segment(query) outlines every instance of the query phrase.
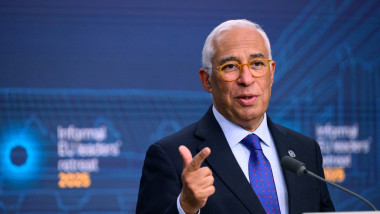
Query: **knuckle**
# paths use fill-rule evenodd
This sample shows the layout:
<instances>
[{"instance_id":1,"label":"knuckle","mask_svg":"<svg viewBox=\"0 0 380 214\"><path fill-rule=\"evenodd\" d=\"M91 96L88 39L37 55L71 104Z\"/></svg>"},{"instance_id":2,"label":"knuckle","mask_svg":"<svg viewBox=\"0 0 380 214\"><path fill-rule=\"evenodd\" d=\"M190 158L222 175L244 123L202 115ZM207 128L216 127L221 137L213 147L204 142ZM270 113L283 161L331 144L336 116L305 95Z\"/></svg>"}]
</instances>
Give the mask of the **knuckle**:
<instances>
[{"instance_id":1,"label":"knuckle","mask_svg":"<svg viewBox=\"0 0 380 214\"><path fill-rule=\"evenodd\" d=\"M195 157L195 159L196 159L201 162L206 159L207 156L202 152L202 151L198 153Z\"/></svg>"},{"instance_id":2,"label":"knuckle","mask_svg":"<svg viewBox=\"0 0 380 214\"><path fill-rule=\"evenodd\" d=\"M202 152L199 153L199 158L202 160L206 158L206 155Z\"/></svg>"},{"instance_id":3,"label":"knuckle","mask_svg":"<svg viewBox=\"0 0 380 214\"><path fill-rule=\"evenodd\" d=\"M207 173L211 175L212 175L212 170L208 167L204 167Z\"/></svg>"},{"instance_id":4,"label":"knuckle","mask_svg":"<svg viewBox=\"0 0 380 214\"><path fill-rule=\"evenodd\" d=\"M182 177L182 179L183 185L190 186L192 182L192 180L190 176L187 176L187 174L183 174Z\"/></svg>"},{"instance_id":5,"label":"knuckle","mask_svg":"<svg viewBox=\"0 0 380 214\"><path fill-rule=\"evenodd\" d=\"M213 184L214 184L214 182L215 180L213 176L210 176L210 183Z\"/></svg>"},{"instance_id":6,"label":"knuckle","mask_svg":"<svg viewBox=\"0 0 380 214\"><path fill-rule=\"evenodd\" d=\"M194 184L190 183L187 185L187 186L191 193L196 194L196 191L195 190L196 186Z\"/></svg>"},{"instance_id":7,"label":"knuckle","mask_svg":"<svg viewBox=\"0 0 380 214\"><path fill-rule=\"evenodd\" d=\"M196 200L201 200L203 198L201 193L199 192L193 192L194 196L194 198L198 199Z\"/></svg>"},{"instance_id":8,"label":"knuckle","mask_svg":"<svg viewBox=\"0 0 380 214\"><path fill-rule=\"evenodd\" d=\"M215 186L211 186L210 189L210 195L214 194L216 189L215 190Z\"/></svg>"},{"instance_id":9,"label":"knuckle","mask_svg":"<svg viewBox=\"0 0 380 214\"><path fill-rule=\"evenodd\" d=\"M203 174L206 175L211 175L212 177L212 172L210 168L206 166L201 168Z\"/></svg>"}]
</instances>

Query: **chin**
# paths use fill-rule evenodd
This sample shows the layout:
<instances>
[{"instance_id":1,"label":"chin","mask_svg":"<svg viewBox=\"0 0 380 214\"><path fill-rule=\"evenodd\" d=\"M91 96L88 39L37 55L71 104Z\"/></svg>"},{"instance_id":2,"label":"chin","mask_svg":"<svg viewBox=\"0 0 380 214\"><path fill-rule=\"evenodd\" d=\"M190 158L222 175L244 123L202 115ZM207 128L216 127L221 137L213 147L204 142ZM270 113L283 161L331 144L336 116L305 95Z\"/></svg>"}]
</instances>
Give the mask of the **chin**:
<instances>
[{"instance_id":1,"label":"chin","mask_svg":"<svg viewBox=\"0 0 380 214\"><path fill-rule=\"evenodd\" d=\"M241 115L241 118L246 121L256 121L254 120L261 119L263 117L264 113L265 112L259 112L256 111L252 112L247 112Z\"/></svg>"}]
</instances>

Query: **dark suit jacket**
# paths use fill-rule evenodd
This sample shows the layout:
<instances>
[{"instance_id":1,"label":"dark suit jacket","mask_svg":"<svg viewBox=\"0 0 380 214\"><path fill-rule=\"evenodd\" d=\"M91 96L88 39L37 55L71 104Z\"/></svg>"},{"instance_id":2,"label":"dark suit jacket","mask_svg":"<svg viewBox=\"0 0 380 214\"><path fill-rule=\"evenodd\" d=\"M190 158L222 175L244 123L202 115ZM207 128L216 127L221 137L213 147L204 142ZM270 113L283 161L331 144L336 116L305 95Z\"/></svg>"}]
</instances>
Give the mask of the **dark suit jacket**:
<instances>
[{"instance_id":1,"label":"dark suit jacket","mask_svg":"<svg viewBox=\"0 0 380 214\"><path fill-rule=\"evenodd\" d=\"M150 146L146 154L140 185L136 213L178 213L176 201L182 189L181 176L183 168L183 162L178 150L180 145L185 145L195 155L205 147L209 147L212 152L202 165L211 168L213 173L216 192L208 198L206 205L201 210L201 214L212 213L220 214L224 213L243 214L247 213L266 214L264 210L236 160L229 146L223 133L210 108L201 120L168 137L161 140ZM326 185L308 176L299 176L287 170L283 170L288 193L289 214L296 214L306 212L335 211ZM297 159L305 163L309 171L323 177L322 158L319 146L314 140L289 129L274 123L268 118L268 125L276 146L277 151L280 158L288 154L288 150L294 151Z\"/></svg>"}]
</instances>

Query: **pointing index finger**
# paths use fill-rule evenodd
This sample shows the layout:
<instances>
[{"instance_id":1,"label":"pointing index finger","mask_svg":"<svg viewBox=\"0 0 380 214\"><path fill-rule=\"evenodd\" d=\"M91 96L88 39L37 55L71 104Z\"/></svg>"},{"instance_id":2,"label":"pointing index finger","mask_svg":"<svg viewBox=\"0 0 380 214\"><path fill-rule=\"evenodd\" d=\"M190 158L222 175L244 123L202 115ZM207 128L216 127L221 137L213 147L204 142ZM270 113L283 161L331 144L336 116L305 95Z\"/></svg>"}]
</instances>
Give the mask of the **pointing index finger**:
<instances>
[{"instance_id":1,"label":"pointing index finger","mask_svg":"<svg viewBox=\"0 0 380 214\"><path fill-rule=\"evenodd\" d=\"M187 171L194 171L200 168L201 165L206 158L210 155L211 151L207 146L206 148L204 148L195 156L194 157L186 168Z\"/></svg>"}]
</instances>

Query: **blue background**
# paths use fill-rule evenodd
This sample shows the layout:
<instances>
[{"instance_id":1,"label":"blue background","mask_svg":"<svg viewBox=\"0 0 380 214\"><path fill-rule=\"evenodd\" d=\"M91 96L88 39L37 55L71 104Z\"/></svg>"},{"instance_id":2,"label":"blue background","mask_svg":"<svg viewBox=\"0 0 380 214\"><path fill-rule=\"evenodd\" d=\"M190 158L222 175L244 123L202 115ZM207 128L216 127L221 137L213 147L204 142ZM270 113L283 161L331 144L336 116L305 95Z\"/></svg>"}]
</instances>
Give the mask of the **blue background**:
<instances>
[{"instance_id":1,"label":"blue background","mask_svg":"<svg viewBox=\"0 0 380 214\"><path fill-rule=\"evenodd\" d=\"M351 126L357 124L359 128L358 140L367 139L371 142L370 151L364 153L352 154L352 165L345 170L345 180L340 184L362 195L380 209L380 59L380 2L375 0L319 1L249 1L245 0L229 1L116 1L24 1L0 0L0 153L0 213L39 213L43 211L55 213L134 213L142 165L147 147L157 140L199 119L211 104L210 95L203 91L197 74L201 65L201 53L204 41L213 28L225 20L243 18L258 22L267 33L272 45L273 58L277 63L271 101L268 113L274 121L316 138L315 125ZM107 126L108 140L121 139L123 143L120 155L116 157L99 157L99 172L91 173L92 185L88 188L59 189L58 183L57 127L59 126L92 127ZM346 194L330 187L331 194L337 210L369 210L368 206ZM26 162L19 167L16 160Z\"/></svg>"}]
</instances>

